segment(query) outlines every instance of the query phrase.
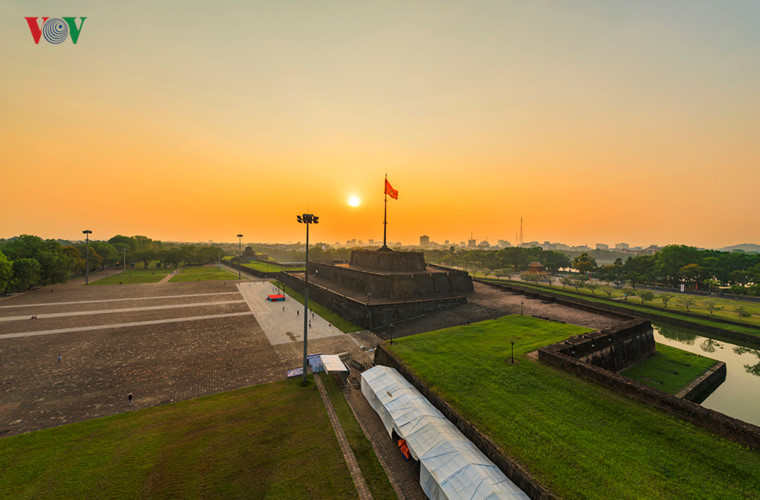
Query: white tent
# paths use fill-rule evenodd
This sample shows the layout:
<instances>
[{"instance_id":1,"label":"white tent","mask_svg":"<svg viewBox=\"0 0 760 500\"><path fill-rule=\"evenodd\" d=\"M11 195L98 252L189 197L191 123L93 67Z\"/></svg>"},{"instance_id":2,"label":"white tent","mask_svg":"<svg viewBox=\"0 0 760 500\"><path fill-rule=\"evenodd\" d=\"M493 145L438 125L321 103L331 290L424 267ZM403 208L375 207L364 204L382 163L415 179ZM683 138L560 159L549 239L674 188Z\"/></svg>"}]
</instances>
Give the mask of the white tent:
<instances>
[{"instance_id":1,"label":"white tent","mask_svg":"<svg viewBox=\"0 0 760 500\"><path fill-rule=\"evenodd\" d=\"M411 455L420 462L420 483L425 494L432 499L528 499L527 495L509 480L498 467L494 464L399 373L395 369L383 366L377 366L362 373L362 392L382 420L390 436L395 431L397 435L406 440Z\"/></svg>"}]
</instances>

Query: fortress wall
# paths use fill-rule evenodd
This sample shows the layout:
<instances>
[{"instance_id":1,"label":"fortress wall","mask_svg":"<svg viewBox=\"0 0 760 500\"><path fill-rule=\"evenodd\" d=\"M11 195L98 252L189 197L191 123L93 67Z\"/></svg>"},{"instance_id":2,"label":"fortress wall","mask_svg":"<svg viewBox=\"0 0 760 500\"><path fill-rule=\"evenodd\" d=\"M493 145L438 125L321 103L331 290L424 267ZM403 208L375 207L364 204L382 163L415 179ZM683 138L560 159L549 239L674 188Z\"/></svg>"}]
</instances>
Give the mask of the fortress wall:
<instances>
[{"instance_id":1,"label":"fortress wall","mask_svg":"<svg viewBox=\"0 0 760 500\"><path fill-rule=\"evenodd\" d=\"M392 323L397 323L433 312L448 309L455 306L466 303L466 298L462 296L455 297L414 299L380 304L368 304L338 293L323 286L309 282L309 298L318 302L351 322L366 328L375 328L384 327ZM304 281L298 277L288 273L283 272L279 274L281 282L303 294L304 288Z\"/></svg>"},{"instance_id":2,"label":"fortress wall","mask_svg":"<svg viewBox=\"0 0 760 500\"><path fill-rule=\"evenodd\" d=\"M473 290L472 281L469 275L465 271L449 270L438 272L419 271L401 274L397 273L391 274L341 267L329 264L315 262L309 264L310 271L318 276L322 280L334 282L340 287L345 287L371 297L409 299L420 299L433 295L468 292Z\"/></svg>"},{"instance_id":3,"label":"fortress wall","mask_svg":"<svg viewBox=\"0 0 760 500\"><path fill-rule=\"evenodd\" d=\"M612 327L570 338L563 342L556 345L559 352L579 360L613 372L620 372L654 354L656 350L652 327L649 320L639 319L634 319Z\"/></svg>"}]
</instances>

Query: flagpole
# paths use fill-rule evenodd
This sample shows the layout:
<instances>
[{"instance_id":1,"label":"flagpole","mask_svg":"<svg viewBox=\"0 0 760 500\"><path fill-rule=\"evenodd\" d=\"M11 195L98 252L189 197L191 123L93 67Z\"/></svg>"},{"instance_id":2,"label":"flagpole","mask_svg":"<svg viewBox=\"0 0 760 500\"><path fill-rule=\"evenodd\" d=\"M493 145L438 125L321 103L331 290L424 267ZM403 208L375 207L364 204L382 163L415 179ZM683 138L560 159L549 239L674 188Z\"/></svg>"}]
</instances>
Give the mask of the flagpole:
<instances>
[{"instance_id":1,"label":"flagpole","mask_svg":"<svg viewBox=\"0 0 760 500\"><path fill-rule=\"evenodd\" d=\"M387 248L386 240L387 226L387 173L385 177L384 192L384 233L383 248Z\"/></svg>"}]
</instances>

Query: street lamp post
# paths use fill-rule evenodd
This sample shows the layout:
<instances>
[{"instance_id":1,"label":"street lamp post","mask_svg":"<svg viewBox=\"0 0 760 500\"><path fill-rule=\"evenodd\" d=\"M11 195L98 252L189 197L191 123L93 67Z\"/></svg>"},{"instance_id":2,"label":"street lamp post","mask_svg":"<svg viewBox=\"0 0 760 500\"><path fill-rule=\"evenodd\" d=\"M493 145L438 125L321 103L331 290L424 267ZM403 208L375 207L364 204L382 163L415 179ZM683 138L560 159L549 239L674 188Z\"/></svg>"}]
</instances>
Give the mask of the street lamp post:
<instances>
[{"instance_id":1,"label":"street lamp post","mask_svg":"<svg viewBox=\"0 0 760 500\"><path fill-rule=\"evenodd\" d=\"M242 263L241 238L244 236L241 234L236 235L239 239L239 258L238 262L239 266L239 274L238 278L241 279L241 269Z\"/></svg>"},{"instance_id":2,"label":"street lamp post","mask_svg":"<svg viewBox=\"0 0 760 500\"><path fill-rule=\"evenodd\" d=\"M91 230L87 229L82 231L84 235L85 233L86 237L86 264L85 273L86 285L88 285L89 262L89 236L92 232Z\"/></svg>"},{"instance_id":3,"label":"street lamp post","mask_svg":"<svg viewBox=\"0 0 760 500\"><path fill-rule=\"evenodd\" d=\"M308 256L309 248L309 224L318 224L318 216L311 214L303 214L297 216L298 222L306 225L306 245L305 268L304 310L304 331L303 364L303 384L307 383L307 359L308 317L308 264L309 260Z\"/></svg>"}]
</instances>

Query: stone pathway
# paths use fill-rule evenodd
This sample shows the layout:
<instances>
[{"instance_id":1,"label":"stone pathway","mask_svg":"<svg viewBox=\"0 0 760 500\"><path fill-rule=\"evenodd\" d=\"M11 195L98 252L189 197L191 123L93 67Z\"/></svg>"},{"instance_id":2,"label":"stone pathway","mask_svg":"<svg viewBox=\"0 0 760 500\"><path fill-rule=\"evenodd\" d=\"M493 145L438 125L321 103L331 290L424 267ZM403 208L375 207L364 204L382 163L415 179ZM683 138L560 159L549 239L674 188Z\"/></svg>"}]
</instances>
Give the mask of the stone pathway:
<instances>
[{"instance_id":1,"label":"stone pathway","mask_svg":"<svg viewBox=\"0 0 760 500\"><path fill-rule=\"evenodd\" d=\"M239 316L249 316L251 312L235 312L237 313L212 314L201 316L184 317L158 320L143 321L102 325L88 326L82 326L67 328L5 334L0 334L0 339L29 337L62 333L66 333L90 331L98 331L107 329L133 327L140 327L150 325L160 325L164 324L224 318Z\"/></svg>"},{"instance_id":2,"label":"stone pathway","mask_svg":"<svg viewBox=\"0 0 760 500\"><path fill-rule=\"evenodd\" d=\"M327 393L323 386L320 374L315 374L314 379L327 412L334 431L337 438L358 493L360 500L371 500L372 496L369 490L353 453Z\"/></svg>"},{"instance_id":3,"label":"stone pathway","mask_svg":"<svg viewBox=\"0 0 760 500\"><path fill-rule=\"evenodd\" d=\"M277 289L269 282L247 282L237 284L238 289L256 318L270 342L273 346L296 342L303 342L304 320L304 306L286 294L286 301L271 302L266 299L268 295L278 293ZM311 313L307 317L308 342L343 335L342 331L336 327L331 325L319 315Z\"/></svg>"},{"instance_id":4,"label":"stone pathway","mask_svg":"<svg viewBox=\"0 0 760 500\"><path fill-rule=\"evenodd\" d=\"M387 432L379 416L366 400L360 389L350 386L344 390L344 395L351 408L365 435L369 439L378 458L399 498L413 500L423 500L427 499L419 483L419 462L412 460L406 461Z\"/></svg>"}]
</instances>

